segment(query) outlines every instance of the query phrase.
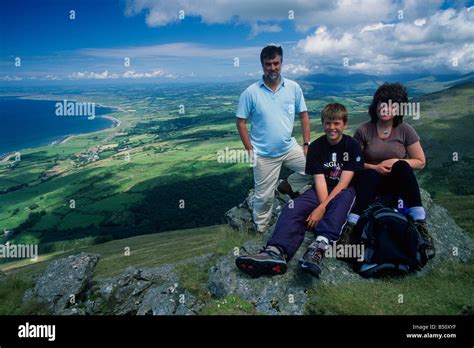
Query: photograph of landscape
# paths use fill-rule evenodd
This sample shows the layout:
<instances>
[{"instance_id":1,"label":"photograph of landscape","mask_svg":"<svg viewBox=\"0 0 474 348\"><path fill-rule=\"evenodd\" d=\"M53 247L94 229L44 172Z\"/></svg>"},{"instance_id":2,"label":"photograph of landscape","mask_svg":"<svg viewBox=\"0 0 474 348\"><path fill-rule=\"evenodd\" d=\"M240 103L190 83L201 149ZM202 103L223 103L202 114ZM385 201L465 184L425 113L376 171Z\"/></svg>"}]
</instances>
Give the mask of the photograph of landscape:
<instances>
[{"instance_id":1,"label":"photograph of landscape","mask_svg":"<svg viewBox=\"0 0 474 348\"><path fill-rule=\"evenodd\" d=\"M0 252L0 315L302 315L306 316L357 315L474 315L474 217L474 152L472 132L474 125L474 2L433 0L327 1L250 1L44 0L7 0L0 3ZM326 103L343 103L349 111L348 136L369 119L368 108L376 89L385 82L401 82L407 89L410 102L419 106L419 113L403 119L418 132L426 155L426 167L416 173L438 255L420 271L401 277L363 279L341 260L326 260L320 280L298 273L295 259L286 275L253 279L235 268L235 257L264 245L269 235L257 233L251 227L251 196L254 185L252 166L237 159L219 160L219 153L244 150L235 121L240 94L250 85L262 78L261 49L271 43L283 47L282 76L300 84L309 111L311 142L324 134L320 114ZM300 146L304 143L299 118L295 118L293 134ZM26 257L11 252L13 245L22 245L34 254ZM289 198L277 193L278 211ZM284 179L292 172L284 167L279 176Z\"/></svg>"}]
</instances>

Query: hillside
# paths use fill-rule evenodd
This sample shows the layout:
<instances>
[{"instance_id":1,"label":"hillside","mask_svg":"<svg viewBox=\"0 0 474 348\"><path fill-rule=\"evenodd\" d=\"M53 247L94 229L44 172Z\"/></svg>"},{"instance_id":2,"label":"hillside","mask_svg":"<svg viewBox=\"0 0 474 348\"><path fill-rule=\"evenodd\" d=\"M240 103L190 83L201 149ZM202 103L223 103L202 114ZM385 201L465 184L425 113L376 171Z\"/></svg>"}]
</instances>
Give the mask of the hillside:
<instances>
[{"instance_id":1,"label":"hillside","mask_svg":"<svg viewBox=\"0 0 474 348\"><path fill-rule=\"evenodd\" d=\"M26 260L1 266L8 274L0 273L0 314L46 314L52 312L58 314L147 314L164 315L263 314L449 314L472 313L474 289L471 280L474 273L472 258L472 240L457 227L444 209L433 204L425 192L423 197L438 252L436 259L429 263L422 272L401 278L389 278L377 280L364 280L351 271L346 263L332 259L326 259L322 278L317 280L298 271L295 259L291 262L289 272L281 277L252 279L237 270L234 263L236 248L242 252L256 250L264 243L262 237L232 230L224 226L211 226L206 228L168 232L134 237L81 248L72 253L43 255L36 264ZM70 293L76 294L75 302L67 304ZM452 256L452 246L458 246L459 255ZM401 305L398 300L401 293L405 298ZM32 293L42 297L41 303ZM287 302L290 294L295 302ZM305 246L311 241L308 234ZM304 253L303 246L298 253Z\"/></svg>"},{"instance_id":2,"label":"hillside","mask_svg":"<svg viewBox=\"0 0 474 348\"><path fill-rule=\"evenodd\" d=\"M416 127L427 155L427 167L419 173L422 185L429 191L435 202L447 208L460 226L474 236L474 189L472 184L474 180L474 149L471 144L472 135L471 130L474 126L474 82L454 86L448 89L423 96L415 99L421 106L421 115L419 120L410 122Z\"/></svg>"}]
</instances>

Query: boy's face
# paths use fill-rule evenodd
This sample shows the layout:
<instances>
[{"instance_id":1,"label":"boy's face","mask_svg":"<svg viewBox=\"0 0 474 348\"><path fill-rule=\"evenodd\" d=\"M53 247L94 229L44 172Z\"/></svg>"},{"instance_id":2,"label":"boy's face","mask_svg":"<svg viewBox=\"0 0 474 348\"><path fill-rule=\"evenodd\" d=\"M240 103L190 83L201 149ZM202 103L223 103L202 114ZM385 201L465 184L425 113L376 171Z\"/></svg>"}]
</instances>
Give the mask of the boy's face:
<instances>
[{"instance_id":1,"label":"boy's face","mask_svg":"<svg viewBox=\"0 0 474 348\"><path fill-rule=\"evenodd\" d=\"M330 144L336 144L342 139L343 133L346 127L346 124L341 120L336 119L334 120L329 120L325 119L323 125L324 130L328 140Z\"/></svg>"}]
</instances>

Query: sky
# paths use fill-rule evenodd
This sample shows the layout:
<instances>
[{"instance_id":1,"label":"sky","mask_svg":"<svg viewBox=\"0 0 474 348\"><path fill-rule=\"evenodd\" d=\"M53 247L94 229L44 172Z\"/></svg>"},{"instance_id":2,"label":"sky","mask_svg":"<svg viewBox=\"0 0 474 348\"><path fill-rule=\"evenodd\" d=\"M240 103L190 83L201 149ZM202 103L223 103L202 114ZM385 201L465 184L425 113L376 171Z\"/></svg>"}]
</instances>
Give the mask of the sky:
<instances>
[{"instance_id":1,"label":"sky","mask_svg":"<svg viewBox=\"0 0 474 348\"><path fill-rule=\"evenodd\" d=\"M282 45L284 52L283 75L290 78L316 74L347 74L360 73L374 75L418 73L435 74L468 73L474 71L474 1L412 0L239 0L23 0L1 0L0 8L0 81L5 82L102 80L119 81L220 81L257 79L262 75L259 55L262 48L271 43Z\"/></svg>"}]
</instances>

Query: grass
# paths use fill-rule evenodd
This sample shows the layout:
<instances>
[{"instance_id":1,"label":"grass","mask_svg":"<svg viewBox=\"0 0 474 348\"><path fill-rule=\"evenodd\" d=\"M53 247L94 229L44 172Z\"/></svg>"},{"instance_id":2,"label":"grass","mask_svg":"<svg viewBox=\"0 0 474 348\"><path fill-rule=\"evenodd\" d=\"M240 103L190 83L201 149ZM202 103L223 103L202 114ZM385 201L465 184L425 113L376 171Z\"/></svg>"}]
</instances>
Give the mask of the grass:
<instances>
[{"instance_id":1,"label":"grass","mask_svg":"<svg viewBox=\"0 0 474 348\"><path fill-rule=\"evenodd\" d=\"M419 278L416 274L400 278L391 278L360 282L345 283L334 285L327 285L319 284L308 293L309 299L305 310L309 314L342 315L454 315L460 314L462 310L474 306L474 281L474 263L472 259L467 264L455 263L448 263L430 272L425 276Z\"/></svg>"},{"instance_id":2,"label":"grass","mask_svg":"<svg viewBox=\"0 0 474 348\"><path fill-rule=\"evenodd\" d=\"M214 300L208 303L203 307L199 313L201 315L257 315L255 308L252 304L244 300L237 296L229 296L218 300Z\"/></svg>"},{"instance_id":3,"label":"grass","mask_svg":"<svg viewBox=\"0 0 474 348\"><path fill-rule=\"evenodd\" d=\"M36 314L47 314L47 308L43 305L32 300L22 304L23 295L25 291L33 286L33 280L29 276L21 274L11 274L4 279L0 284L0 315L13 315Z\"/></svg>"}]
</instances>

